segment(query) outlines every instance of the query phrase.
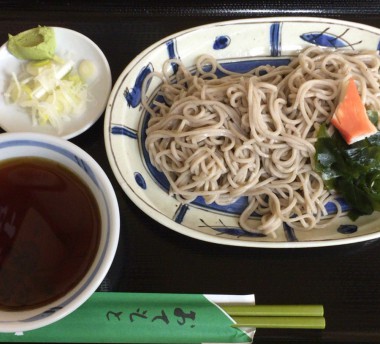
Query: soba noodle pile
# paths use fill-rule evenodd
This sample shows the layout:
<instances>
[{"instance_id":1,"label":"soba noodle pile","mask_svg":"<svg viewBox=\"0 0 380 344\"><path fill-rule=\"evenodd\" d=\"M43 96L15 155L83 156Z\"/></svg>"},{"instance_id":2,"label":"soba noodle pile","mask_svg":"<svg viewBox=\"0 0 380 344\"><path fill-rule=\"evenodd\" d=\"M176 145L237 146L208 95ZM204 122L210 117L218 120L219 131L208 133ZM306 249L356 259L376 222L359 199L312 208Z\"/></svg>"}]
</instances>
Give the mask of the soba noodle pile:
<instances>
[{"instance_id":1,"label":"soba noodle pile","mask_svg":"<svg viewBox=\"0 0 380 344\"><path fill-rule=\"evenodd\" d=\"M380 110L379 69L380 61L376 51L345 52L328 50L312 47L303 51L286 66L275 67L263 66L244 74L233 73L225 70L213 57L204 55L196 61L196 70L192 72L184 67L180 60L168 60L160 73L154 72L149 75L144 84L146 88L151 78L158 77L162 82L159 92L164 98L165 102L154 101L153 106L144 98L143 105L151 115L147 130L146 147L153 165L165 174L170 183L171 193L185 202L189 202L202 195L207 203L228 204L243 196L248 196L249 204L240 217L240 226L248 231L274 235L283 222L297 229L309 229L322 227L341 214L341 208L324 186L321 177L313 170L316 136L320 124L329 121L339 100L342 86L351 77L355 78L365 106ZM328 215L324 206L330 201L336 204L338 214ZM253 213L262 215L260 224L250 218ZM169 74L173 63L179 67L174 77ZM215 73L220 69L226 76L218 78Z\"/></svg>"}]
</instances>

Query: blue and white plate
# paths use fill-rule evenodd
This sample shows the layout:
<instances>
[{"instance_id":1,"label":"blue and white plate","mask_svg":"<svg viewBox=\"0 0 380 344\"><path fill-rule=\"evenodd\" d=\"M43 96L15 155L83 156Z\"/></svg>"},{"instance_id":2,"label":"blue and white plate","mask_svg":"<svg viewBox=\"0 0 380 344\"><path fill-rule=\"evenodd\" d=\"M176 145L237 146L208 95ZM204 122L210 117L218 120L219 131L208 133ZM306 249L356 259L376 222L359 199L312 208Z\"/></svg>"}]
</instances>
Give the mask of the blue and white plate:
<instances>
[{"instance_id":1,"label":"blue and white plate","mask_svg":"<svg viewBox=\"0 0 380 344\"><path fill-rule=\"evenodd\" d=\"M286 17L236 20L202 26L183 31L163 39L145 50L130 63L119 77L111 93L106 113L104 129L107 154L114 173L121 186L130 199L147 214L165 226L190 237L214 243L239 246L278 248L326 246L345 244L373 239L380 237L380 218L377 213L364 217L353 223L345 216L341 217L338 222L324 229L317 229L309 231L297 231L284 224L277 234L277 238L244 232L238 222L239 214L246 203L244 197L231 206L222 207L214 205L206 205L201 198L189 204L185 204L168 195L168 182L151 164L145 150L144 142L147 117L140 104L142 82L148 73L155 70L161 71L164 61L170 58L180 58L187 67L191 68L199 55L207 53L214 56L230 69L242 71L261 64L281 65L289 63L289 57L296 55L303 48L314 45L339 49L380 49L380 29L344 21L319 18ZM148 90L148 97L154 97L159 85L152 80Z\"/></svg>"}]
</instances>

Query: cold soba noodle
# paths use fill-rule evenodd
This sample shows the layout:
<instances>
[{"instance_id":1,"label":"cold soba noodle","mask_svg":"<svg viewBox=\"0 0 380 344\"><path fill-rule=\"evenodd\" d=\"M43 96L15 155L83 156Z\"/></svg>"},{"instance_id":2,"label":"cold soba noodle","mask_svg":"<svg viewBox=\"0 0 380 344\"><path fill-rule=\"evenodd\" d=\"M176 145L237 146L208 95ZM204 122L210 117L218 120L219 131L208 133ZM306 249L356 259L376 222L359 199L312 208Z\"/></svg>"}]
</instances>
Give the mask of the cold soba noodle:
<instances>
[{"instance_id":1,"label":"cold soba noodle","mask_svg":"<svg viewBox=\"0 0 380 344\"><path fill-rule=\"evenodd\" d=\"M202 195L207 203L228 204L243 196L248 196L249 204L240 217L240 226L249 232L274 233L284 221L294 228L307 230L326 226L333 218L341 214L341 207L324 187L321 177L313 170L316 136L320 123L329 121L339 100L342 86L351 76L357 81L364 105L380 110L379 71L380 61L376 51L345 52L326 50L314 47L303 51L286 66L275 67L267 66L259 67L246 74L239 74L226 71L215 59L209 56L200 56L196 63L196 70L193 74L183 66L180 60L169 60L163 67L163 73L152 72L145 81L145 89L151 78L158 77L163 81L159 92L165 99L166 104L156 101L151 109L146 98L142 103L151 116L147 130L146 147L153 165L165 174L170 184L171 192L185 202L189 202ZM326 202L335 202L338 214L328 215L325 208ZM177 65L178 69L173 83L169 72L173 63ZM262 215L259 225L249 217L254 213ZM215 73L217 68L228 75L218 79Z\"/></svg>"}]
</instances>

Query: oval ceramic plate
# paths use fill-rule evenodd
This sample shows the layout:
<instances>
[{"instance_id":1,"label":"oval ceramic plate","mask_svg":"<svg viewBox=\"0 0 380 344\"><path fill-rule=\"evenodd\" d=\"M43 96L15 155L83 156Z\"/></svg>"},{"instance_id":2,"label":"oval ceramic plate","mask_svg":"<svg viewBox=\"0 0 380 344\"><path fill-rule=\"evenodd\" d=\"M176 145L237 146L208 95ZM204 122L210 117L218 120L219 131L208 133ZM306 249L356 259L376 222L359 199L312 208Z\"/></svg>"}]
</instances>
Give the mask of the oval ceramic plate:
<instances>
[{"instance_id":1,"label":"oval ceramic plate","mask_svg":"<svg viewBox=\"0 0 380 344\"><path fill-rule=\"evenodd\" d=\"M97 69L96 77L89 84L88 90L91 98L84 113L75 117L71 120L63 123L62 130L59 132L50 125L39 125L33 126L30 114L20 107L14 104L7 104L4 100L3 94L7 88L9 84L12 72L18 73L20 69L21 64L26 62L16 58L8 52L6 42L0 49L0 125L6 132L37 132L50 134L67 139L72 138L80 134L92 126L103 113L107 103L112 86L111 74L109 65L107 60L103 53L95 43L85 36L75 31L64 28L54 27L57 44L56 54L63 57L69 55L76 65L82 60L86 59L92 61Z\"/></svg>"},{"instance_id":2,"label":"oval ceramic plate","mask_svg":"<svg viewBox=\"0 0 380 344\"><path fill-rule=\"evenodd\" d=\"M229 207L220 207L213 205L205 205L200 198L189 204L184 204L168 195L168 184L164 177L154 169L149 160L144 147L145 132L147 117L140 104L141 84L146 74L154 70L161 71L163 62L169 58L180 58L187 67L191 68L199 55L206 53L214 56L232 70L241 70L262 64L287 64L290 57L295 55L303 48L314 45L339 49L379 49L380 30L359 24L328 19L312 18L287 18L252 19L223 22L194 28L173 35L158 42L141 53L128 65L117 81L111 94L105 117L105 142L108 156L113 170L121 186L132 201L147 214L165 226L185 235L198 239L215 243L240 246L275 248L327 246L357 242L380 237L380 217L376 214L361 218L353 224L347 217L341 217L335 224L324 229L308 231L297 231L284 224L277 234L277 238L249 233L242 230L238 223L238 218L245 201L242 199ZM148 89L148 98L153 99L159 86L153 80Z\"/></svg>"}]
</instances>

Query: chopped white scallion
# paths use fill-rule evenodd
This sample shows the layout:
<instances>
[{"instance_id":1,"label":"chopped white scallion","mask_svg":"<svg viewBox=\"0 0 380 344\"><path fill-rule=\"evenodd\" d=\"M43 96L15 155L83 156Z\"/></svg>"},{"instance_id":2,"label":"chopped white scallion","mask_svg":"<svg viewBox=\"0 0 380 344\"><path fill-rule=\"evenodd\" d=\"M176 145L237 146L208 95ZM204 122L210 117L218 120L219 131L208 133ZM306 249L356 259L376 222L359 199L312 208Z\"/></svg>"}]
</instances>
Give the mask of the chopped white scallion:
<instances>
[{"instance_id":1,"label":"chopped white scallion","mask_svg":"<svg viewBox=\"0 0 380 344\"><path fill-rule=\"evenodd\" d=\"M79 75L83 81L87 82L91 81L96 77L97 71L95 66L93 62L89 60L82 60L79 65L78 70Z\"/></svg>"},{"instance_id":2,"label":"chopped white scallion","mask_svg":"<svg viewBox=\"0 0 380 344\"><path fill-rule=\"evenodd\" d=\"M33 91L32 96L38 99L42 98L47 92L49 92L54 89L62 78L71 71L75 63L71 60L62 65L57 67L53 64L52 66L52 70L50 71L48 70L46 74L46 75L41 76L37 75L36 77L39 77L39 80L42 86ZM54 78L51 79L51 82L46 82L44 81L49 81L50 73L51 72L55 73L54 74ZM44 80L45 76L47 78Z\"/></svg>"},{"instance_id":3,"label":"chopped white scallion","mask_svg":"<svg viewBox=\"0 0 380 344\"><path fill-rule=\"evenodd\" d=\"M89 99L88 89L88 85L75 69L74 62L70 60L66 61L56 56L54 59L27 63L24 67L24 71L18 75L12 73L10 84L4 95L6 100L10 103L15 103L21 107L27 109L31 115L33 125L43 125L50 124L60 132L62 123L68 121L74 116L80 115L85 111L87 103Z\"/></svg>"}]
</instances>

